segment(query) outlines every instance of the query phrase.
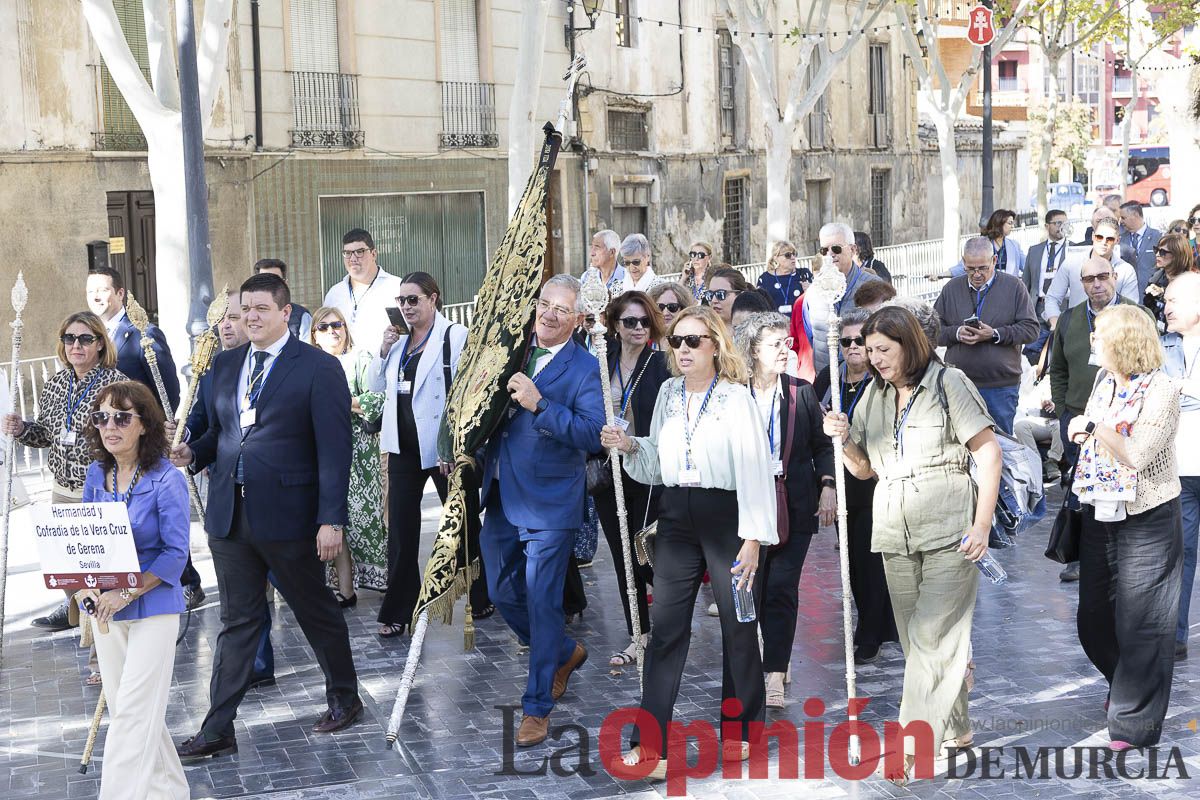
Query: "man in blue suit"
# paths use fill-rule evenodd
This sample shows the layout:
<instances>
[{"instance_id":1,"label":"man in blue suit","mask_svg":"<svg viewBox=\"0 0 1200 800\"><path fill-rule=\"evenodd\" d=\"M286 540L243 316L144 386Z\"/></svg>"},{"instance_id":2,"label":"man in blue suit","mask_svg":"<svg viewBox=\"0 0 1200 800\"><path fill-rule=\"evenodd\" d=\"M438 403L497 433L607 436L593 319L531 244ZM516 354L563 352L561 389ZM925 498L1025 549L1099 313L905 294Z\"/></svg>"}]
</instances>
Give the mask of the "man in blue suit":
<instances>
[{"instance_id":1,"label":"man in blue suit","mask_svg":"<svg viewBox=\"0 0 1200 800\"><path fill-rule=\"evenodd\" d=\"M1156 269L1156 248L1162 235L1160 231L1152 228L1145 222L1142 204L1137 201L1127 201L1120 206L1120 219L1123 230L1120 237L1120 253L1122 259L1134 266L1138 280L1139 298L1143 295Z\"/></svg>"},{"instance_id":2,"label":"man in blue suit","mask_svg":"<svg viewBox=\"0 0 1200 800\"><path fill-rule=\"evenodd\" d=\"M141 335L125 313L126 289L119 271L104 267L89 272L86 284L86 297L89 308L103 320L117 352L117 369L130 379L146 385L156 399L160 397L141 344ZM153 348L172 412L178 407L180 387L176 367L162 331L157 326L150 324L146 333L154 342Z\"/></svg>"},{"instance_id":3,"label":"man in blue suit","mask_svg":"<svg viewBox=\"0 0 1200 800\"><path fill-rule=\"evenodd\" d=\"M566 635L562 602L564 580L576 533L582 524L586 488L585 465L587 454L597 449L605 412L597 359L570 338L578 317L579 282L569 275L554 275L542 288L536 310L534 343L525 370L514 375L507 385L513 403L487 445L481 503L486 512L480 539L491 599L519 640L530 645L527 685L523 700L524 716L515 741L520 746L533 746L547 739L549 713L564 692L572 672L586 661L588 651Z\"/></svg>"},{"instance_id":4,"label":"man in blue suit","mask_svg":"<svg viewBox=\"0 0 1200 800\"><path fill-rule=\"evenodd\" d=\"M243 321L250 343L218 355L213 362L208 430L198 439L171 452L176 466L209 467L209 491L205 523L220 589L222 629L217 639L210 690L210 709L198 733L177 747L181 758L189 761L238 751L232 721L250 681L254 656L264 622L265 584L269 571L295 615L325 675L328 709L312 728L316 732L333 732L354 723L363 712L344 617L325 581L325 562L333 559L343 546L351 456L350 395L339 360L299 341L289 333L290 296L286 285L278 276L260 273L241 286Z\"/></svg>"}]
</instances>

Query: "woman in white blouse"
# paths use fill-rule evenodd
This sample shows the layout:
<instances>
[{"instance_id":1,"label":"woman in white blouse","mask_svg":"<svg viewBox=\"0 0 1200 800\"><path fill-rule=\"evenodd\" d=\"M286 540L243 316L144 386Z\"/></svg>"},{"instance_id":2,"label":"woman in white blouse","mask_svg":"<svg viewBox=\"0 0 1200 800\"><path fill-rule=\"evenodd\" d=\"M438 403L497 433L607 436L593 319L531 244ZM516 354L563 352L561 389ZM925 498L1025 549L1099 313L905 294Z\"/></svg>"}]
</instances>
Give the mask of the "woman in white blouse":
<instances>
[{"instance_id":1,"label":"woman in white blouse","mask_svg":"<svg viewBox=\"0 0 1200 800\"><path fill-rule=\"evenodd\" d=\"M740 732L736 740L725 742L726 758L746 760L754 722L760 736L764 713L764 684L755 622L738 622L733 599L734 581L751 588L767 545L778 542L774 482L765 433L754 399L746 385L750 374L744 360L734 347L727 328L710 307L695 306L681 311L668 336L671 371L678 375L661 386L648 437L629 438L619 427L605 426L600 441L625 453L625 470L641 484L664 484L655 547L655 601L651 607L651 635L645 663L642 708L658 722L658 730L635 727L631 751L623 757L624 771L641 763L657 761L647 777L665 777L667 733L690 641L692 611L706 563L713 574L712 585L720 614L725 658L722 697L739 701L742 712L723 719ZM726 564L732 577L719 578Z\"/></svg>"}]
</instances>

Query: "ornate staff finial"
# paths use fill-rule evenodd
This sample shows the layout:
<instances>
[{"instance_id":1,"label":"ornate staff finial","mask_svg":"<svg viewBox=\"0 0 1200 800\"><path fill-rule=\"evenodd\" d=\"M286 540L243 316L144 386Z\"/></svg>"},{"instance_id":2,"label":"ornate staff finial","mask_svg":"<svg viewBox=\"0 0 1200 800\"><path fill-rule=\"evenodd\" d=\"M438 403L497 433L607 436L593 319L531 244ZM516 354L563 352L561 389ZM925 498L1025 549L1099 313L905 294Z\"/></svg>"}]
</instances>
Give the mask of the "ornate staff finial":
<instances>
[{"instance_id":1,"label":"ornate staff finial","mask_svg":"<svg viewBox=\"0 0 1200 800\"><path fill-rule=\"evenodd\" d=\"M221 292L215 297L208 307L207 316L207 321L210 327L217 325L227 313L228 305L228 284L226 283L222 288Z\"/></svg>"},{"instance_id":2,"label":"ornate staff finial","mask_svg":"<svg viewBox=\"0 0 1200 800\"><path fill-rule=\"evenodd\" d=\"M581 283L580 298L589 311L596 319L596 326L603 328L600 320L600 316L607 306L610 299L608 290L605 285L598 269L594 267L590 267L583 276Z\"/></svg>"},{"instance_id":3,"label":"ornate staff finial","mask_svg":"<svg viewBox=\"0 0 1200 800\"><path fill-rule=\"evenodd\" d=\"M14 321L14 326L19 321L28 300L28 290L23 278L23 272L19 271L16 281L11 291L11 300L12 306L17 317Z\"/></svg>"},{"instance_id":4,"label":"ornate staff finial","mask_svg":"<svg viewBox=\"0 0 1200 800\"><path fill-rule=\"evenodd\" d=\"M828 305L832 305L842 299L846 290L846 279L842 272L827 259L814 278L810 291L814 289L818 292L819 299Z\"/></svg>"},{"instance_id":5,"label":"ornate staff finial","mask_svg":"<svg viewBox=\"0 0 1200 800\"><path fill-rule=\"evenodd\" d=\"M143 336L142 346L145 347L146 331L150 323L147 313L134 296L132 292L127 292L126 309L126 313L131 322Z\"/></svg>"}]
</instances>

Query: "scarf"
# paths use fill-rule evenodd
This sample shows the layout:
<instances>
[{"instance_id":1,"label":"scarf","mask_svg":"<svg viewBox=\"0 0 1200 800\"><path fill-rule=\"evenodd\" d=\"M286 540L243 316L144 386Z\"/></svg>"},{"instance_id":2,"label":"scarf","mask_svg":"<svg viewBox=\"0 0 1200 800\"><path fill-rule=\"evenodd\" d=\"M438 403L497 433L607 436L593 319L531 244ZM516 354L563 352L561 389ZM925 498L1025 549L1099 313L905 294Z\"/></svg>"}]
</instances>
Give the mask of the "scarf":
<instances>
[{"instance_id":1,"label":"scarf","mask_svg":"<svg viewBox=\"0 0 1200 800\"><path fill-rule=\"evenodd\" d=\"M1101 521L1120 521L1126 517L1126 505L1136 499L1137 474L1135 469L1122 463L1100 444L1097 437L1092 436L1081 446L1073 488L1081 502L1095 506L1096 518ZM1104 372L1092 393L1085 413L1100 426L1112 427L1122 436L1129 437L1141 411L1147 389L1159 371L1153 370L1143 376L1133 375L1128 386L1121 388L1111 374Z\"/></svg>"}]
</instances>

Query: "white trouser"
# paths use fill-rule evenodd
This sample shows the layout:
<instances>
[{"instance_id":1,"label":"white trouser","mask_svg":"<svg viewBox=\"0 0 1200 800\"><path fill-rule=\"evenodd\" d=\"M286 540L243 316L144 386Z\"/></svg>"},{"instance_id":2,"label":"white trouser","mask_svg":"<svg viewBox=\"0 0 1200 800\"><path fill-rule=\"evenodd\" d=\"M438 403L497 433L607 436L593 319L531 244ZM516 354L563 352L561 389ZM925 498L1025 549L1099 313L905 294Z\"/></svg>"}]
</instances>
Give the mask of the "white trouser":
<instances>
[{"instance_id":1,"label":"white trouser","mask_svg":"<svg viewBox=\"0 0 1200 800\"><path fill-rule=\"evenodd\" d=\"M110 716L103 754L100 800L185 800L190 797L189 787L165 721L175 655L175 641L179 627L179 614L164 614L133 621L109 621L108 634L103 634L94 626L96 649Z\"/></svg>"}]
</instances>

